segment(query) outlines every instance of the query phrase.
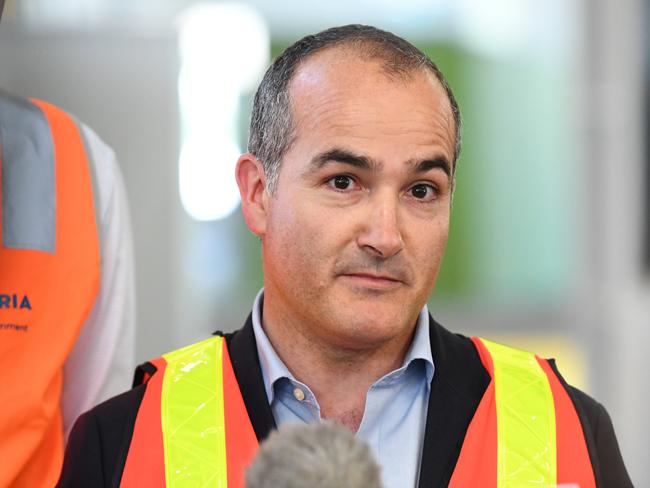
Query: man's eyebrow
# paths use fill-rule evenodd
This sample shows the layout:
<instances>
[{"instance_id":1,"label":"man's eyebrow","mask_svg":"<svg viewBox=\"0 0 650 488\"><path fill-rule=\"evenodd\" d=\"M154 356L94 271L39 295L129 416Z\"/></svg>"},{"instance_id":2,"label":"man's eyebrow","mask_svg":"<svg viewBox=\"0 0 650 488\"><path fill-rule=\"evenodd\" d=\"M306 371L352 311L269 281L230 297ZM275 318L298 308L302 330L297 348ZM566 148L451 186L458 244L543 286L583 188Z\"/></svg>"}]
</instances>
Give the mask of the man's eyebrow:
<instances>
[{"instance_id":1,"label":"man's eyebrow","mask_svg":"<svg viewBox=\"0 0 650 488\"><path fill-rule=\"evenodd\" d=\"M451 165L445 157L441 156L439 157L435 157L431 159L419 160L413 160L409 161L409 165L412 173L423 173L436 168L443 170L446 175L450 178L452 174Z\"/></svg>"},{"instance_id":2,"label":"man's eyebrow","mask_svg":"<svg viewBox=\"0 0 650 488\"><path fill-rule=\"evenodd\" d=\"M313 169L319 169L330 163L341 163L350 165L361 169L370 170L381 170L382 164L372 159L365 156L359 155L347 150L339 148L335 148L319 154L312 158L310 166Z\"/></svg>"},{"instance_id":3,"label":"man's eyebrow","mask_svg":"<svg viewBox=\"0 0 650 488\"><path fill-rule=\"evenodd\" d=\"M340 148L335 148L316 155L310 162L310 171L317 170L331 163L341 163L350 165L361 169L378 171L382 169L383 164L365 156L356 154L351 151ZM450 178L452 173L451 166L446 157L442 156L439 156L424 160L416 159L407 161L407 164L410 168L410 172L415 174L424 173L432 169L439 168Z\"/></svg>"}]
</instances>

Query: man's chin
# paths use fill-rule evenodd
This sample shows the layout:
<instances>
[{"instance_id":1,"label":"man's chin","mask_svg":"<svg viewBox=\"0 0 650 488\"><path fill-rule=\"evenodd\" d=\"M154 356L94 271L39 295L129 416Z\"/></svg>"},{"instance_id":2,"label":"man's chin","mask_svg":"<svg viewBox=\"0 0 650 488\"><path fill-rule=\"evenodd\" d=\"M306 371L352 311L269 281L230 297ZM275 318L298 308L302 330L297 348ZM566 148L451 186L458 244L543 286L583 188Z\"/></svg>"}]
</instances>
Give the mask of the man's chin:
<instances>
[{"instance_id":1,"label":"man's chin","mask_svg":"<svg viewBox=\"0 0 650 488\"><path fill-rule=\"evenodd\" d=\"M336 331L336 342L345 343L351 346L362 348L386 343L407 332L409 319L404 315L403 308L398 306L386 307L380 304L364 303L353 307L354 313L332 314L331 330Z\"/></svg>"}]
</instances>

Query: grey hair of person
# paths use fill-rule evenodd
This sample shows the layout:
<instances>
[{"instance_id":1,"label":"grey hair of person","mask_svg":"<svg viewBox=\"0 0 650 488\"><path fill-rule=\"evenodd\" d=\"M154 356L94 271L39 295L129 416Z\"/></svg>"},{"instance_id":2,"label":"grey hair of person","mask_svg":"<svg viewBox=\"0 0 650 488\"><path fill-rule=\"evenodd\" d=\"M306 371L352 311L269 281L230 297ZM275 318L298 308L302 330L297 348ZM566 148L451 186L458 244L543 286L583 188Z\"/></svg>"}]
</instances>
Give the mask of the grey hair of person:
<instances>
[{"instance_id":1,"label":"grey hair of person","mask_svg":"<svg viewBox=\"0 0 650 488\"><path fill-rule=\"evenodd\" d=\"M448 96L455 125L455 140L452 170L455 170L460 151L461 139L461 118L458 104L446 79L433 61L423 52L407 41L389 32L370 26L354 24L327 29L316 34L303 37L285 50L271 65L267 70L254 97L248 140L248 151L260 161L264 169L267 188L272 195L275 191L282 158L291 145L295 127L292 119L289 90L291 81L299 66L311 56L323 50L337 46L355 48L362 58L379 60L383 62L383 71L389 76L407 79L417 70L424 69L432 73L442 86Z\"/></svg>"},{"instance_id":2,"label":"grey hair of person","mask_svg":"<svg viewBox=\"0 0 650 488\"><path fill-rule=\"evenodd\" d=\"M247 469L245 475L245 488L382 488L380 470L368 445L354 436L350 431L330 421L309 424L289 424L272 433L261 445L259 450L251 465Z\"/></svg>"}]
</instances>

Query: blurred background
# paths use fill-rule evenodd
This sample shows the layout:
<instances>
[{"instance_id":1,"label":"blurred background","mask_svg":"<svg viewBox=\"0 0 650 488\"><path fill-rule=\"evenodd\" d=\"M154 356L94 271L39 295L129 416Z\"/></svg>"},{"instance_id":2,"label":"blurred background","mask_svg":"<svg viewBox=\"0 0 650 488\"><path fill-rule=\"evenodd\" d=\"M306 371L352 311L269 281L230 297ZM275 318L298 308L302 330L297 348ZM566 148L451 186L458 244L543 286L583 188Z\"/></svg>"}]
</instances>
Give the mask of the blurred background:
<instances>
[{"instance_id":1,"label":"blurred background","mask_svg":"<svg viewBox=\"0 0 650 488\"><path fill-rule=\"evenodd\" d=\"M450 329L504 341L555 357L568 380L598 398L611 413L630 475L637 486L650 486L650 425L647 412L650 395L650 171L647 118L650 113L650 8L643 0L374 0L311 2L291 0L198 3L191 0L8 0L0 32L0 87L20 95L42 98L60 105L94 128L118 155L129 195L135 237L138 313L137 358L139 362L207 336L217 328L228 332L241 326L262 283L259 243L248 231L241 216L233 173L237 155L244 149L252 94L271 58L302 35L343 23L367 23L396 32L427 52L448 77L460 104L465 124L449 246L437 288L430 299L431 313Z\"/></svg>"}]
</instances>

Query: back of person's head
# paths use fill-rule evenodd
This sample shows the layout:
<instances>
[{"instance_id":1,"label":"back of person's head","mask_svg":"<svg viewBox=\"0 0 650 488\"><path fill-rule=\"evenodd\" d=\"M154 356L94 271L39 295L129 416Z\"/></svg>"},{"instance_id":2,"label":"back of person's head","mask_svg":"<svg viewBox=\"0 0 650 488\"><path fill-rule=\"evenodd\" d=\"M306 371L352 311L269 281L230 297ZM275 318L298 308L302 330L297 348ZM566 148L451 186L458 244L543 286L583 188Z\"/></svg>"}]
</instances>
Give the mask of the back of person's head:
<instances>
[{"instance_id":1,"label":"back of person's head","mask_svg":"<svg viewBox=\"0 0 650 488\"><path fill-rule=\"evenodd\" d=\"M351 432L331 422L322 422L311 424L294 424L283 426L279 431L273 432L261 446L253 462L246 472L246 488L381 488L380 470L367 444L355 438Z\"/></svg>"}]
</instances>

